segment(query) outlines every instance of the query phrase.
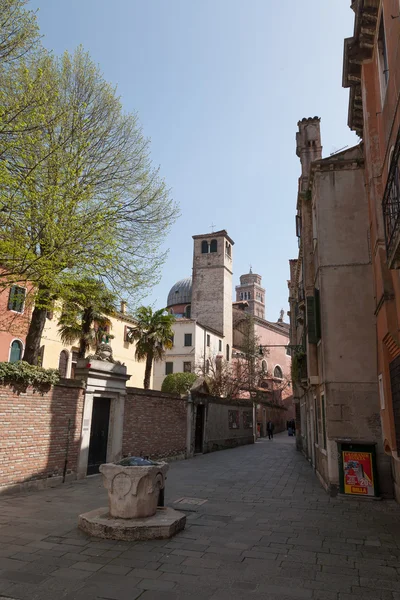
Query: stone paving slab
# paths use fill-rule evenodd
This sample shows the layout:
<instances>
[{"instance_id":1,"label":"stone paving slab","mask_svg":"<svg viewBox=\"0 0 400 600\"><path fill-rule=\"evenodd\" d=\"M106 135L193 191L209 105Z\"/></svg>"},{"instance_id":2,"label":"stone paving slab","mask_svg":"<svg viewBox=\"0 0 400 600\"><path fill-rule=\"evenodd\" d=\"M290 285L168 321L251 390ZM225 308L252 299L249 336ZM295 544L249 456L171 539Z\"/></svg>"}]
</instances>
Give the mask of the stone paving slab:
<instances>
[{"instance_id":1,"label":"stone paving slab","mask_svg":"<svg viewBox=\"0 0 400 600\"><path fill-rule=\"evenodd\" d=\"M294 448L294 439L282 434L271 440L261 440L254 445L196 457L190 460L172 463L166 485L166 504L185 513L187 517L187 528L171 540L154 540L146 542L127 542L90 538L77 529L77 516L107 503L106 493L99 476L47 490L16 496L1 496L0 504L0 600L137 600L246 600L250 598L268 600L400 600L400 507L393 502L374 502L330 498L321 487L307 461Z\"/></svg>"}]
</instances>

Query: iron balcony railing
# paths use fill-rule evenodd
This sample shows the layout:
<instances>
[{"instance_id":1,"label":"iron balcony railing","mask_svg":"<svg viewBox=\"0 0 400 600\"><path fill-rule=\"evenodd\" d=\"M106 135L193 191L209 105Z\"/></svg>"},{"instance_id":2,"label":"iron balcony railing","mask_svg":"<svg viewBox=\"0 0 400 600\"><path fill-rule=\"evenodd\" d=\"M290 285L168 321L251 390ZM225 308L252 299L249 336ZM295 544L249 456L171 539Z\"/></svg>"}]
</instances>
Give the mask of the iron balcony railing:
<instances>
[{"instance_id":1,"label":"iron balcony railing","mask_svg":"<svg viewBox=\"0 0 400 600\"><path fill-rule=\"evenodd\" d=\"M393 151L385 190L382 203L385 232L386 247L389 266L393 261L394 254L396 253L396 247L398 243L398 234L400 226L400 173L399 169L400 147L400 128L399 130L395 146Z\"/></svg>"}]
</instances>

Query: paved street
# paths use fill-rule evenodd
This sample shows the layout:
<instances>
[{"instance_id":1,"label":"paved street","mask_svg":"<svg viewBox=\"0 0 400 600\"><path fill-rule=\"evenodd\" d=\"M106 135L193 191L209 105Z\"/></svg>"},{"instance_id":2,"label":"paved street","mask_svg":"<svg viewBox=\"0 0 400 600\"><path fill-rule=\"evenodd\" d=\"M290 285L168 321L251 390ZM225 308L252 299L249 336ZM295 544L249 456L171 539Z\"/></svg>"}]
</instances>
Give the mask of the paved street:
<instances>
[{"instance_id":1,"label":"paved street","mask_svg":"<svg viewBox=\"0 0 400 600\"><path fill-rule=\"evenodd\" d=\"M97 599L122 600L211 600L273 599L368 600L400 600L400 507L392 502L363 502L329 498L322 489L307 462L295 449L293 439L281 434L272 441L262 440L255 445L197 457L191 460L173 463L167 481L166 503L187 512L188 518L186 530L170 541L128 543L90 539L76 529L77 514L107 504L105 491L98 476L50 490L0 499L0 597L25 600L92 600ZM183 498L206 500L203 504L175 502Z\"/></svg>"}]
</instances>

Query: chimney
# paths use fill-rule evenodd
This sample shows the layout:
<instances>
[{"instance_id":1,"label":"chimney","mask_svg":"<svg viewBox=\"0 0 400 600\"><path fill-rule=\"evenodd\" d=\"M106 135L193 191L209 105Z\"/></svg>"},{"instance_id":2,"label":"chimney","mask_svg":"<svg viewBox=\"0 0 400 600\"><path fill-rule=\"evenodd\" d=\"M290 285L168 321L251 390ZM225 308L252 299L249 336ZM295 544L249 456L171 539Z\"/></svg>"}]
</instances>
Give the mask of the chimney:
<instances>
[{"instance_id":1,"label":"chimney","mask_svg":"<svg viewBox=\"0 0 400 600\"><path fill-rule=\"evenodd\" d=\"M311 163L322 158L322 152L320 128L320 117L314 117L312 118L304 118L298 122L298 126L299 130L296 134L296 154L300 159L302 171L300 182L300 191L306 191L308 188L308 181Z\"/></svg>"},{"instance_id":2,"label":"chimney","mask_svg":"<svg viewBox=\"0 0 400 600\"><path fill-rule=\"evenodd\" d=\"M120 311L122 314L126 314L126 312L127 302L125 301L121 301L120 307Z\"/></svg>"}]
</instances>

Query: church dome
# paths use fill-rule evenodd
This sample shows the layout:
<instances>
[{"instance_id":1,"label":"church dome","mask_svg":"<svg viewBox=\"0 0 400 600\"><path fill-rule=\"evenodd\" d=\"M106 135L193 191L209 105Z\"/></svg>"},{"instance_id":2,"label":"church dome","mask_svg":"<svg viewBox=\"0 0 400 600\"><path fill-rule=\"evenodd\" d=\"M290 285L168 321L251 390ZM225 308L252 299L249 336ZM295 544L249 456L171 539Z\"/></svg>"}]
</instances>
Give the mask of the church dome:
<instances>
[{"instance_id":1,"label":"church dome","mask_svg":"<svg viewBox=\"0 0 400 600\"><path fill-rule=\"evenodd\" d=\"M192 278L190 277L181 280L174 284L171 289L168 295L167 304L168 308L169 307L174 305L187 304L191 303L192 293Z\"/></svg>"}]
</instances>

